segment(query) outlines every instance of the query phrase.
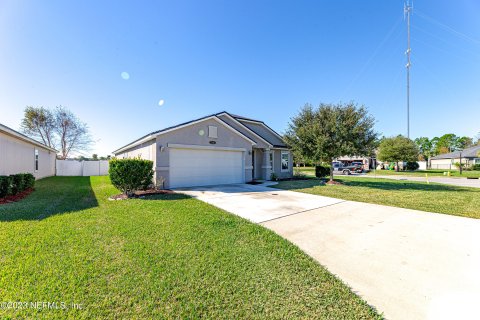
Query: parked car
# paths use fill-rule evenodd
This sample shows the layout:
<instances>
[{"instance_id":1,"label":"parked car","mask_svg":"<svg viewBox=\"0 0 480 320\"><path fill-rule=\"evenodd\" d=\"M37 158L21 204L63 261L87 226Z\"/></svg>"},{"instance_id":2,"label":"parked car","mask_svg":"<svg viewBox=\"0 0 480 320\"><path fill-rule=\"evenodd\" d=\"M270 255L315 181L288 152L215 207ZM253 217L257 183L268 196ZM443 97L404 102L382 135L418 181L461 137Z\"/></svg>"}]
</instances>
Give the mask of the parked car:
<instances>
[{"instance_id":1,"label":"parked car","mask_svg":"<svg viewBox=\"0 0 480 320\"><path fill-rule=\"evenodd\" d=\"M361 162L353 162L351 163L352 167L353 165L363 167L363 163Z\"/></svg>"},{"instance_id":2,"label":"parked car","mask_svg":"<svg viewBox=\"0 0 480 320\"><path fill-rule=\"evenodd\" d=\"M354 165L351 165L347 166L343 166L339 171L346 175L349 175L353 173L362 173L363 171L363 166Z\"/></svg>"},{"instance_id":3,"label":"parked car","mask_svg":"<svg viewBox=\"0 0 480 320\"><path fill-rule=\"evenodd\" d=\"M335 162L332 162L333 171L341 171L341 168L344 166L342 162L337 161L333 161Z\"/></svg>"},{"instance_id":4,"label":"parked car","mask_svg":"<svg viewBox=\"0 0 480 320\"><path fill-rule=\"evenodd\" d=\"M363 164L357 165L359 164L345 166L342 162L336 161L332 162L332 164L334 171L334 172L341 173L340 172L346 175L349 175L353 173L362 173L363 171Z\"/></svg>"}]
</instances>

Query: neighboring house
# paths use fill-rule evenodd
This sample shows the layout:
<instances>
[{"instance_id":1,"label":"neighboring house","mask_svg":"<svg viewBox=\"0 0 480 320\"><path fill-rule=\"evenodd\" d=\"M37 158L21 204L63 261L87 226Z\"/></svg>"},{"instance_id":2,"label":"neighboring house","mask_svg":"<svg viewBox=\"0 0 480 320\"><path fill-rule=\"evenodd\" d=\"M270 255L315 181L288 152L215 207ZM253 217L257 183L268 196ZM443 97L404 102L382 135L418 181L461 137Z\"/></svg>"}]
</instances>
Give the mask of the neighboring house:
<instances>
[{"instance_id":1,"label":"neighboring house","mask_svg":"<svg viewBox=\"0 0 480 320\"><path fill-rule=\"evenodd\" d=\"M264 122L243 117L225 112L222 112L153 132L113 152L117 158L127 158L138 157L154 161L155 181L158 187L168 188L249 182L255 179L268 180L272 179L272 173L279 178L287 178L293 175L291 153L279 134L267 126Z\"/></svg>"},{"instance_id":2,"label":"neighboring house","mask_svg":"<svg viewBox=\"0 0 480 320\"><path fill-rule=\"evenodd\" d=\"M460 169L454 164L460 162L468 167L476 164L480 164L480 144L479 146L475 146L459 151L443 154L430 158L430 165L431 169ZM459 160L461 156L461 161Z\"/></svg>"},{"instance_id":3,"label":"neighboring house","mask_svg":"<svg viewBox=\"0 0 480 320\"><path fill-rule=\"evenodd\" d=\"M32 173L38 179L55 175L55 164L57 151L10 128L0 124L0 175L7 175L19 173Z\"/></svg>"}]
</instances>

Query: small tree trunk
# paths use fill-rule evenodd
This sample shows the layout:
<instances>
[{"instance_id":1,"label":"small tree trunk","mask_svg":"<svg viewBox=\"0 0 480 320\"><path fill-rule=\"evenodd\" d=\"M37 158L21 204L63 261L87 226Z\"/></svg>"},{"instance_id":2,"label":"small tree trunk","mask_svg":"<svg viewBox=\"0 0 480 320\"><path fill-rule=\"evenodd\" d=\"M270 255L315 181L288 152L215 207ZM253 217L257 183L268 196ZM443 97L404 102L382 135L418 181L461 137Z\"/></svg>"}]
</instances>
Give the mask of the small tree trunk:
<instances>
[{"instance_id":1,"label":"small tree trunk","mask_svg":"<svg viewBox=\"0 0 480 320\"><path fill-rule=\"evenodd\" d=\"M396 172L399 172L399 162L396 162Z\"/></svg>"}]
</instances>

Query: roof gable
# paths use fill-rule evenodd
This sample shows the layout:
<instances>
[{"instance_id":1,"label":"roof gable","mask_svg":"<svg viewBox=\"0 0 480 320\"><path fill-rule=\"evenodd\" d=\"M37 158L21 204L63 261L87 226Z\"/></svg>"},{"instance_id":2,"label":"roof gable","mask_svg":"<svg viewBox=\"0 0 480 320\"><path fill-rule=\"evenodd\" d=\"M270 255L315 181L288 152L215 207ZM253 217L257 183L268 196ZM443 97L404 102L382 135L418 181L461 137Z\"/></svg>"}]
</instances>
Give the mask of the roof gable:
<instances>
[{"instance_id":1,"label":"roof gable","mask_svg":"<svg viewBox=\"0 0 480 320\"><path fill-rule=\"evenodd\" d=\"M287 147L286 143L283 141L283 137L267 125L262 121L256 120L249 118L225 112L222 114L226 114L240 123L244 126L249 130L254 132L258 136L262 138L262 139L270 144L275 147Z\"/></svg>"},{"instance_id":2,"label":"roof gable","mask_svg":"<svg viewBox=\"0 0 480 320\"><path fill-rule=\"evenodd\" d=\"M258 122L250 121L242 119L238 119L240 122L260 136L267 141L272 145L275 147L287 147L280 135L279 135L269 127L265 124L262 122Z\"/></svg>"},{"instance_id":3,"label":"roof gable","mask_svg":"<svg viewBox=\"0 0 480 320\"><path fill-rule=\"evenodd\" d=\"M240 131L254 140L261 145L262 145L262 141L264 143L264 147L268 147L269 148L274 146L271 143L255 132L236 119L230 114L226 112L223 112L216 115L223 121L227 122L227 123L232 126L237 126L237 128L236 129Z\"/></svg>"},{"instance_id":4,"label":"roof gable","mask_svg":"<svg viewBox=\"0 0 480 320\"><path fill-rule=\"evenodd\" d=\"M197 119L187 122L182 123L177 125L158 130L144 136L112 152L115 154L117 154L150 140L160 135L189 126L193 125L206 120L211 119L217 122L222 125L235 134L238 135L245 140L249 141L252 145L256 145L256 142L243 134L243 133L234 128L224 121L220 119L215 115L210 115Z\"/></svg>"}]
</instances>

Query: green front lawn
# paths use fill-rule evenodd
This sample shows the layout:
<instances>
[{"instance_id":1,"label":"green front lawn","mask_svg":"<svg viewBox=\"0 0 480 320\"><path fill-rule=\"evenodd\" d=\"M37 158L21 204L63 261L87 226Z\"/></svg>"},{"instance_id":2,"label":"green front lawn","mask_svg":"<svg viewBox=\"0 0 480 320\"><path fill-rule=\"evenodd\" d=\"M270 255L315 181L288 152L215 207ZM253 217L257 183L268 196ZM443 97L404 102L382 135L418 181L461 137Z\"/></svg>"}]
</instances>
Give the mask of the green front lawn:
<instances>
[{"instance_id":1,"label":"green front lawn","mask_svg":"<svg viewBox=\"0 0 480 320\"><path fill-rule=\"evenodd\" d=\"M475 188L459 187L441 184L406 181L401 181L386 179L381 179L358 177L336 176L334 180L343 182L343 185L320 185L320 180L315 179L292 181L284 181L272 187L283 189L355 201L371 203L419 210L475 218L480 218L480 188Z\"/></svg>"},{"instance_id":2,"label":"green front lawn","mask_svg":"<svg viewBox=\"0 0 480 320\"><path fill-rule=\"evenodd\" d=\"M429 177L432 176L436 176L449 177L445 175L444 176L444 172L450 172L450 176L457 178L463 177L464 178L471 177L480 178L480 171L463 171L462 175L458 170L435 170L430 170L405 171L398 172L391 170L382 170L370 171L367 175L395 175L414 176L418 176L425 177L426 173Z\"/></svg>"},{"instance_id":3,"label":"green front lawn","mask_svg":"<svg viewBox=\"0 0 480 320\"><path fill-rule=\"evenodd\" d=\"M82 319L223 318L230 319L243 318L368 319L381 317L341 282L295 246L268 230L202 202L182 195L163 195L145 200L107 201L108 196L117 193L106 177L54 177L37 181L37 190L21 202L0 206L0 302L27 302L27 307L20 310L5 310L5 305L0 305L0 318L69 318ZM66 303L67 309L34 309L29 302L47 302Z\"/></svg>"}]
</instances>

